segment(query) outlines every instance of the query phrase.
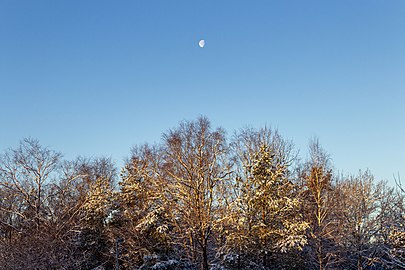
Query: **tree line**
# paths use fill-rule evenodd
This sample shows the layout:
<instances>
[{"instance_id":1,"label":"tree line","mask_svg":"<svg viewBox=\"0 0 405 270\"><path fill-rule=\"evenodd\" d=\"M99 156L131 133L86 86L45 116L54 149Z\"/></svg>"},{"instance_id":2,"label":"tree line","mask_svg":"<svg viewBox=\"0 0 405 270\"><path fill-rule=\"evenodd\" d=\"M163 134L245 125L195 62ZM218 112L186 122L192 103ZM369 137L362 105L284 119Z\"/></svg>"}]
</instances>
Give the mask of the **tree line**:
<instances>
[{"instance_id":1,"label":"tree line","mask_svg":"<svg viewBox=\"0 0 405 270\"><path fill-rule=\"evenodd\" d=\"M121 171L109 158L78 158L72 161L64 160L60 153L43 146L36 139L23 139L18 148L5 150L0 157L0 269L116 269L382 269L405 269L404 191L399 180L394 188L383 181L376 181L370 171L361 171L356 175L342 175L336 172L329 156L316 139L310 142L308 160L300 160L292 142L284 138L275 130L268 128L257 129L245 128L228 137L222 128L213 128L207 118L201 117L193 121L185 121L164 133L158 144L135 146Z\"/></svg>"}]
</instances>

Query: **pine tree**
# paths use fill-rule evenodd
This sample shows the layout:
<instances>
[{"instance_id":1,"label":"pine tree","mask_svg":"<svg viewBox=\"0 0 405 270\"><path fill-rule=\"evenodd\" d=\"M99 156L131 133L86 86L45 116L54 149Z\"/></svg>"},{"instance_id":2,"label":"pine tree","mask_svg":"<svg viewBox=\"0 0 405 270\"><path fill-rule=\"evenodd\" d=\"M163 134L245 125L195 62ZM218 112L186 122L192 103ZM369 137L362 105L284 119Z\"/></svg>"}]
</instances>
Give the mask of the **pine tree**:
<instances>
[{"instance_id":1,"label":"pine tree","mask_svg":"<svg viewBox=\"0 0 405 270\"><path fill-rule=\"evenodd\" d=\"M140 265L143 263L143 257L147 255L158 254L165 254L170 251L170 239L168 213L167 204L164 203L163 196L162 187L157 176L158 168L157 160L158 154L157 150L146 145L141 147L133 149L133 153L131 158L124 168L121 174L120 189L117 198L119 215L120 221L115 225L114 229L117 236L123 240L123 245L125 264Z\"/></svg>"},{"instance_id":2,"label":"pine tree","mask_svg":"<svg viewBox=\"0 0 405 270\"><path fill-rule=\"evenodd\" d=\"M294 249L301 249L306 243L305 231L308 225L303 219L300 212L301 202L298 197L298 187L291 181L289 168L291 160L289 154L291 150L290 145L277 134L266 129L256 132L251 130L243 131L234 146L241 169L234 182L234 198L228 210L228 214L224 219L224 233L226 240L220 249L221 253L232 252L237 254L239 258L244 255L260 257L264 266L269 265L269 259L274 259L276 254Z\"/></svg>"},{"instance_id":3,"label":"pine tree","mask_svg":"<svg viewBox=\"0 0 405 270\"><path fill-rule=\"evenodd\" d=\"M306 242L304 232L307 227L307 223L302 221L298 212L300 208L300 201L295 195L295 185L287 178L288 174L287 164L274 155L268 145L262 145L259 151L253 159L253 163L248 169L254 193L250 199L254 207L255 224L252 229L258 237L263 256L263 264L267 266L267 250L274 251L278 250L285 251L291 248L296 247L301 248Z\"/></svg>"}]
</instances>

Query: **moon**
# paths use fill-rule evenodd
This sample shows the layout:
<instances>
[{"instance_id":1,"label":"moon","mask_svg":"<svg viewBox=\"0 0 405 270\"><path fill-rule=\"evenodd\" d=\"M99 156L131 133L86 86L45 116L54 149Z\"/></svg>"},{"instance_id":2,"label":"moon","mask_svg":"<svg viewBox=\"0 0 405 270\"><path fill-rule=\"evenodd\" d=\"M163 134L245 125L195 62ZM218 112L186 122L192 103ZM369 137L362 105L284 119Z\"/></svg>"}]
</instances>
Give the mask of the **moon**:
<instances>
[{"instance_id":1,"label":"moon","mask_svg":"<svg viewBox=\"0 0 405 270\"><path fill-rule=\"evenodd\" d=\"M199 46L199 47L203 48L205 45L205 40L203 39L201 39L198 44Z\"/></svg>"}]
</instances>

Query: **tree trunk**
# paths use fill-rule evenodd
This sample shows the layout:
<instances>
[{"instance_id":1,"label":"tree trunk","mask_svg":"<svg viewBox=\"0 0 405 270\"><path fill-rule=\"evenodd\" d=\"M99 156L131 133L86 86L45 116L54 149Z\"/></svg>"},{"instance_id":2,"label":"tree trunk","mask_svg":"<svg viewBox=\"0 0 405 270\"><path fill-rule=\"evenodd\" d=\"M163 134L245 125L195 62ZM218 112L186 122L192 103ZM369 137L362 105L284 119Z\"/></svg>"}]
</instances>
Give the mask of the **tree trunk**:
<instances>
[{"instance_id":1,"label":"tree trunk","mask_svg":"<svg viewBox=\"0 0 405 270\"><path fill-rule=\"evenodd\" d=\"M318 248L317 253L319 266L319 270L323 270L323 256L322 252L323 254L322 245L322 240L319 239L317 240L318 244Z\"/></svg>"},{"instance_id":2,"label":"tree trunk","mask_svg":"<svg viewBox=\"0 0 405 270\"><path fill-rule=\"evenodd\" d=\"M267 253L264 249L262 252L262 262L264 267L267 267Z\"/></svg>"},{"instance_id":3,"label":"tree trunk","mask_svg":"<svg viewBox=\"0 0 405 270\"><path fill-rule=\"evenodd\" d=\"M203 255L202 270L207 270L209 269L208 262L207 246L207 242L205 241L204 240L203 249Z\"/></svg>"},{"instance_id":4,"label":"tree trunk","mask_svg":"<svg viewBox=\"0 0 405 270\"><path fill-rule=\"evenodd\" d=\"M237 269L240 270L241 268L241 260L240 255L241 251L240 253L240 248L238 249L237 262Z\"/></svg>"}]
</instances>

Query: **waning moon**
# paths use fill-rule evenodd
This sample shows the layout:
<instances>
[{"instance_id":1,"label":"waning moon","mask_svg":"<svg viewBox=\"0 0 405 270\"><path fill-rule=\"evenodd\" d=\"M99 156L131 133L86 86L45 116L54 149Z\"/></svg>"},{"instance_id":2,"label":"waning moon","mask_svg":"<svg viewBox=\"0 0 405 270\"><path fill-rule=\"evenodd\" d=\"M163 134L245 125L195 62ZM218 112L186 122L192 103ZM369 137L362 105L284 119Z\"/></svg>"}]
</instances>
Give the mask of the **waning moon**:
<instances>
[{"instance_id":1,"label":"waning moon","mask_svg":"<svg viewBox=\"0 0 405 270\"><path fill-rule=\"evenodd\" d=\"M203 40L200 40L198 44L199 44L199 47L203 48L205 45L205 40L201 39Z\"/></svg>"}]
</instances>

